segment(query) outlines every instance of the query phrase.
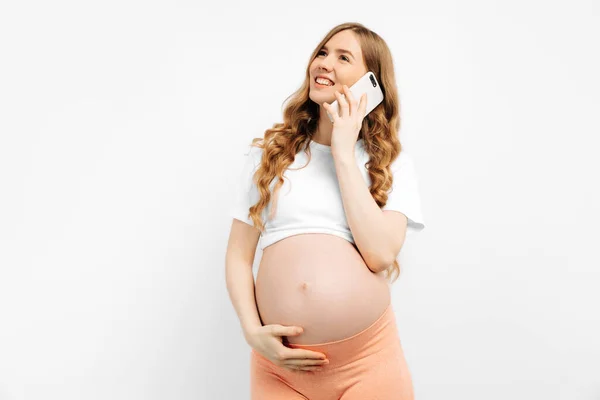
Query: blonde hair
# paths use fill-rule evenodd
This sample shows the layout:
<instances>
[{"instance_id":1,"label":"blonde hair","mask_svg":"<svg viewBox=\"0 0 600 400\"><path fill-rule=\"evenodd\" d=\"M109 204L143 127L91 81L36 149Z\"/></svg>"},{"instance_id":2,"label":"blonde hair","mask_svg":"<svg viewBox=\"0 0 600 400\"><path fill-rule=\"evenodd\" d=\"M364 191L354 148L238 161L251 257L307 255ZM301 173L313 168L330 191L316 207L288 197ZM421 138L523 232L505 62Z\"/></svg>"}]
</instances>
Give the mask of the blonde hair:
<instances>
[{"instance_id":1,"label":"blonde hair","mask_svg":"<svg viewBox=\"0 0 600 400\"><path fill-rule=\"evenodd\" d=\"M356 35L361 47L366 68L374 73L384 94L384 99L363 121L359 136L363 141L365 150L371 158L366 165L371 181L369 189L373 198L381 208L386 204L393 181L393 177L390 166L400 153L402 148L398 136L400 126L399 101L391 53L383 38L359 23L343 23L330 30L314 50L307 65L305 80L301 87L284 101L283 122L274 124L272 128L265 131L263 138L253 138L251 146L263 149L263 155L259 167L253 177L261 199L249 208L249 217L260 231L264 233L264 226L261 216L271 199L270 184L277 177L277 182L273 189L274 201L269 219L277 207L277 194L283 183L283 174L300 150L304 150L310 159L310 141L316 129L319 116L319 106L309 98L310 78L309 68L311 63L331 37L343 30L351 30ZM391 280L392 284L400 275L400 265L395 259L393 264L385 270L388 281L394 272L397 276Z\"/></svg>"}]
</instances>

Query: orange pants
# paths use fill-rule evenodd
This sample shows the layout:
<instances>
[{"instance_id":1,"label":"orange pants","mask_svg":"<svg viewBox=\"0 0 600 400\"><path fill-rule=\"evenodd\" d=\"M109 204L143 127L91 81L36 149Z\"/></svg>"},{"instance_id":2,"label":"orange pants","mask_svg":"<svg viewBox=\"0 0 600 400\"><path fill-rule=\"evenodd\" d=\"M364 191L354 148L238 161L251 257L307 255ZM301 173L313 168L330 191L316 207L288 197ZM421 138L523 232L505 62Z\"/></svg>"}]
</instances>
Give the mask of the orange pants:
<instances>
[{"instance_id":1,"label":"orange pants","mask_svg":"<svg viewBox=\"0 0 600 400\"><path fill-rule=\"evenodd\" d=\"M401 346L393 310L390 304L382 315L370 326L357 334L341 340L326 343L305 345L295 344L287 344L291 348L301 348L324 353L330 364L324 364L321 371L293 371L275 364L252 349L250 361L250 378L251 400L410 400L414 400L412 380Z\"/></svg>"}]
</instances>

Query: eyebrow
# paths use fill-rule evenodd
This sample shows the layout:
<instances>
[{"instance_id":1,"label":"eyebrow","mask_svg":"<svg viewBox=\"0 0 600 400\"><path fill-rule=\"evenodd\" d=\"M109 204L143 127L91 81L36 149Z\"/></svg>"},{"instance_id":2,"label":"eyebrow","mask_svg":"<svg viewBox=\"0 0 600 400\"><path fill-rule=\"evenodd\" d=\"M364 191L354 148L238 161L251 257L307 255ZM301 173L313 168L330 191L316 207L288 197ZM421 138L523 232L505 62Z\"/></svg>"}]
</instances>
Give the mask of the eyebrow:
<instances>
[{"instance_id":1,"label":"eyebrow","mask_svg":"<svg viewBox=\"0 0 600 400\"><path fill-rule=\"evenodd\" d=\"M344 49L338 49L334 50L337 51L339 53L346 53L350 55L353 59L355 59L354 55L348 50ZM322 49L328 50L327 46L323 46Z\"/></svg>"}]
</instances>

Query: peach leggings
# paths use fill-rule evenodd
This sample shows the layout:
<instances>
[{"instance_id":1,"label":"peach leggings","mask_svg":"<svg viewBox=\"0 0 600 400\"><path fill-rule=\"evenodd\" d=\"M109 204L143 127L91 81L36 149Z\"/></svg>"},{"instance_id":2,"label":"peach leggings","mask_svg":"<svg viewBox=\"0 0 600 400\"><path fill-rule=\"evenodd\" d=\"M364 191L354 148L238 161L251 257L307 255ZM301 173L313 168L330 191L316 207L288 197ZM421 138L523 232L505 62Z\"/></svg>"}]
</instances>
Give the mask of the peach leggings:
<instances>
[{"instance_id":1,"label":"peach leggings","mask_svg":"<svg viewBox=\"0 0 600 400\"><path fill-rule=\"evenodd\" d=\"M357 334L341 340L326 343L305 345L295 344L286 344L291 348L301 348L324 353L330 364L325 364L322 371L293 371L275 364L252 349L250 361L250 378L251 400L414 400L411 376L401 346L393 310L390 304L382 315L370 326Z\"/></svg>"}]
</instances>

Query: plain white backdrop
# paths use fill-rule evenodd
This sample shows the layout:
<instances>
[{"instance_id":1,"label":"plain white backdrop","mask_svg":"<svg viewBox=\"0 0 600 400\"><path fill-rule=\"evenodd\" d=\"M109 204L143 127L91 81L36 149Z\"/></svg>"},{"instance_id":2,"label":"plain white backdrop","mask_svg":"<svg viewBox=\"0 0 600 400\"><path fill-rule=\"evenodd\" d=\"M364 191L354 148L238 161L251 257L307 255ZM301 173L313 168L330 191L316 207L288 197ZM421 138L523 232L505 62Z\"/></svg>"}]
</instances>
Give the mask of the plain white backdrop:
<instances>
[{"instance_id":1,"label":"plain white backdrop","mask_svg":"<svg viewBox=\"0 0 600 400\"><path fill-rule=\"evenodd\" d=\"M600 36L600 5L592 1L365 1L288 3L280 2L109 1L3 2L0 14L0 400L144 400L249 399L249 348L226 290L224 257L231 221L228 212L246 145L280 120L283 100L300 86L312 50L331 27L346 21L361 22L382 36L392 50L401 99L401 142L415 159L427 228L401 252L402 276L391 288L402 342L414 380L416 400L591 400L600 399L600 333L599 178L600 90L598 40Z\"/></svg>"}]
</instances>

